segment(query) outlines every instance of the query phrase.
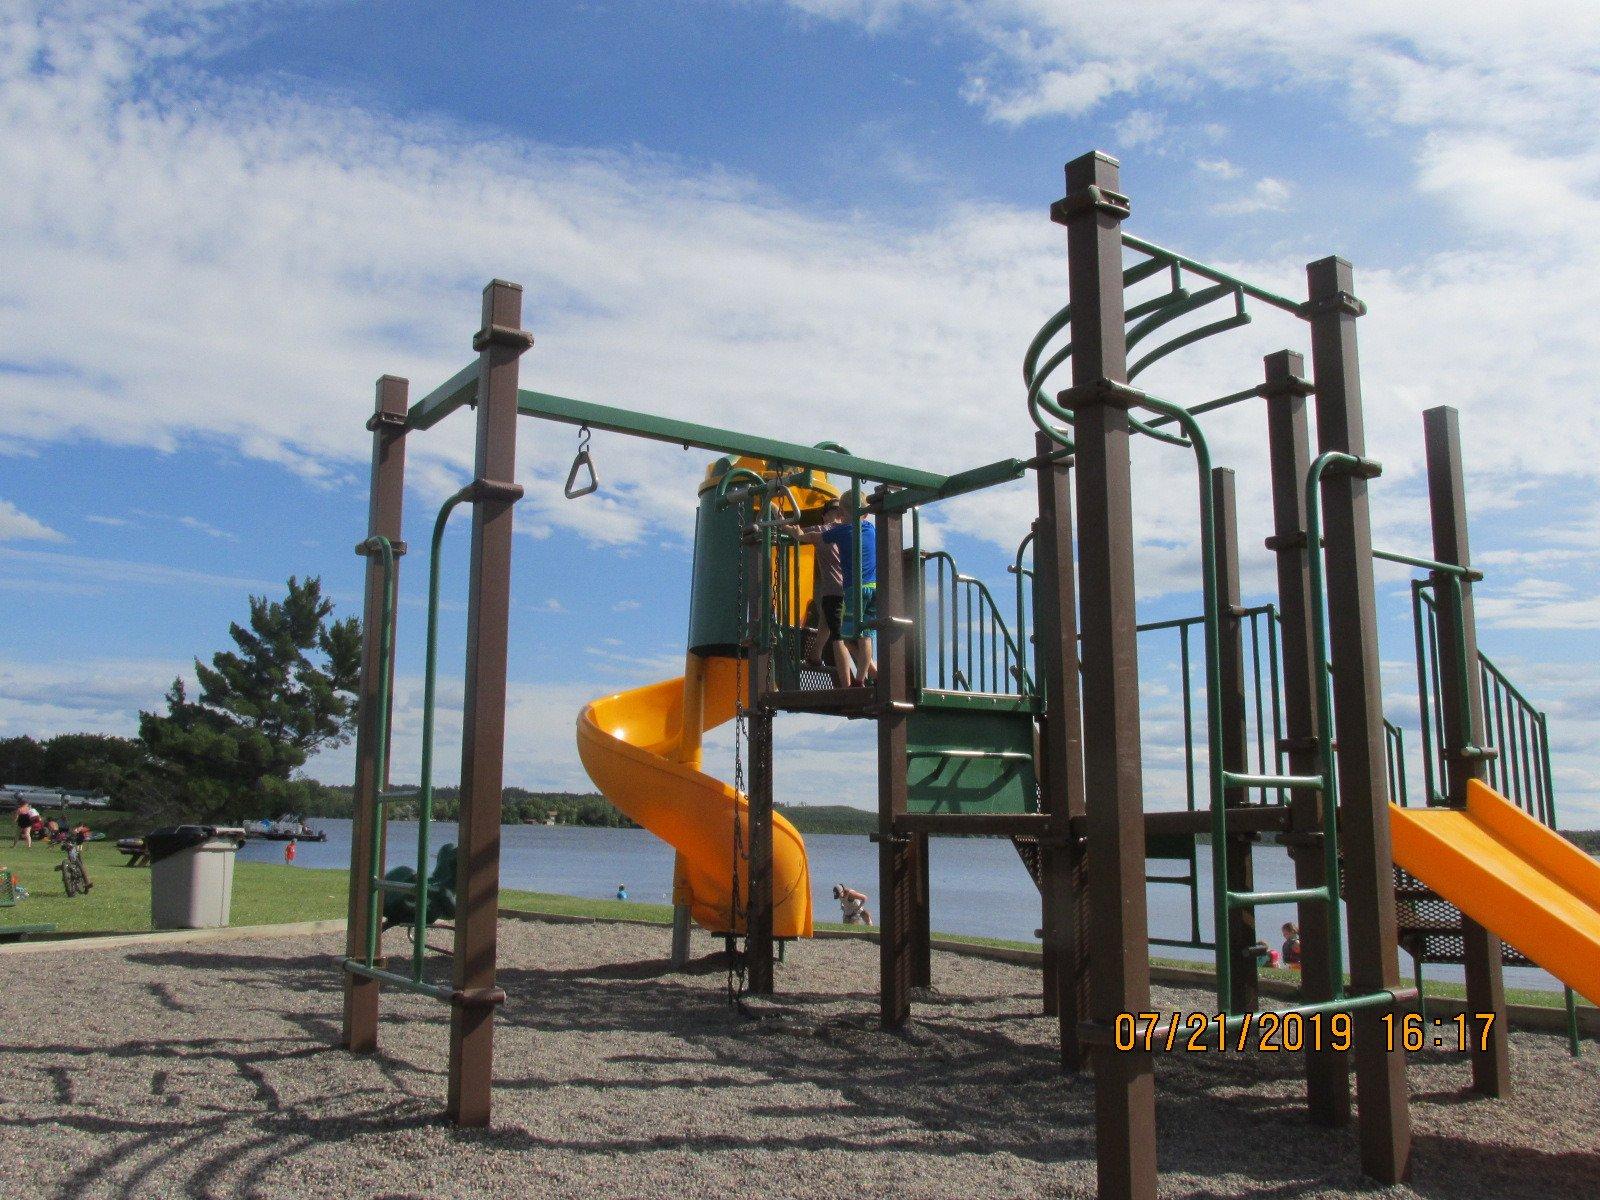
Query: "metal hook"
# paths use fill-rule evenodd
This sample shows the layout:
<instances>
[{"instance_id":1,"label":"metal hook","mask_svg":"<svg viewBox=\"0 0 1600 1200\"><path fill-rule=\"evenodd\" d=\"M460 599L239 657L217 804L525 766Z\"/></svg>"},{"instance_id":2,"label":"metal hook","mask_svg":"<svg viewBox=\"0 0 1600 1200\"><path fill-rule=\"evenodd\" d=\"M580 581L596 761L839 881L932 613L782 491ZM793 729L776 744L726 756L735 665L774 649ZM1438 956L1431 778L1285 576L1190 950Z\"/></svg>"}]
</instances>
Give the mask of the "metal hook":
<instances>
[{"instance_id":1,"label":"metal hook","mask_svg":"<svg viewBox=\"0 0 1600 1200\"><path fill-rule=\"evenodd\" d=\"M576 499L598 491L598 479L589 450L591 434L589 427L585 424L580 427L578 452L567 477L564 494L569 499ZM582 470L587 470L588 482L580 486L577 481Z\"/></svg>"}]
</instances>

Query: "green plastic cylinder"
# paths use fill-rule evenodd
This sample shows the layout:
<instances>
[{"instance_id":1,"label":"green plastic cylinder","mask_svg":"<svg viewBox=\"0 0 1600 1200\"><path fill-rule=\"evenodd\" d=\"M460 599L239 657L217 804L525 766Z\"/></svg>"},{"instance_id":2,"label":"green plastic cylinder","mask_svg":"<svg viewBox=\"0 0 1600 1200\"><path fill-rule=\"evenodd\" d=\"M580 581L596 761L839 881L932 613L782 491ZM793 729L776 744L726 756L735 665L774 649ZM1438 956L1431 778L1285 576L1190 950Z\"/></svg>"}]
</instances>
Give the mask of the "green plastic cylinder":
<instances>
[{"instance_id":1,"label":"green plastic cylinder","mask_svg":"<svg viewBox=\"0 0 1600 1200\"><path fill-rule=\"evenodd\" d=\"M739 587L741 532L739 512L735 504L720 505L716 495L717 484L729 468L728 459L721 459L711 467L700 490L696 521L691 588L688 648L696 654L707 655L738 656L740 643Z\"/></svg>"}]
</instances>

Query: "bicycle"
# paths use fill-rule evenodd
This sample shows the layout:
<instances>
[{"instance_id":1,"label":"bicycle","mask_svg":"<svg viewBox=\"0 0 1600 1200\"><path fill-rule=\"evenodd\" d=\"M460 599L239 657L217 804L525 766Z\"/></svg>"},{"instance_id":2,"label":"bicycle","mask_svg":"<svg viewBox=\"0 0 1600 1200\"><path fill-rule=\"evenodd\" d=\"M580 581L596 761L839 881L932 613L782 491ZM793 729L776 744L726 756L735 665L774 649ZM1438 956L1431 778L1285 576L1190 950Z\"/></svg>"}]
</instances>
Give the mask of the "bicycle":
<instances>
[{"instance_id":1,"label":"bicycle","mask_svg":"<svg viewBox=\"0 0 1600 1200\"><path fill-rule=\"evenodd\" d=\"M56 865L55 869L61 872L66 895L70 897L87 894L92 887L82 861L81 847L76 841L69 839L62 843L61 848L65 856L62 862Z\"/></svg>"}]
</instances>

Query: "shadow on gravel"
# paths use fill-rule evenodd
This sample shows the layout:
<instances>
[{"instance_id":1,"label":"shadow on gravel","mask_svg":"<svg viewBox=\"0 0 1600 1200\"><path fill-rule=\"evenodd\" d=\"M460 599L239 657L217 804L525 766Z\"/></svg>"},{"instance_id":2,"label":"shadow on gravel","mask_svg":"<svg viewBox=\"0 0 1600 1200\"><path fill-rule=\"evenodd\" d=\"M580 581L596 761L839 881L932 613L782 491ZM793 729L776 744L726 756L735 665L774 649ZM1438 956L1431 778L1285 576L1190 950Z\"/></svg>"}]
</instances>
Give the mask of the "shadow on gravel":
<instances>
[{"instance_id":1,"label":"shadow on gravel","mask_svg":"<svg viewBox=\"0 0 1600 1200\"><path fill-rule=\"evenodd\" d=\"M922 999L904 1031L879 1028L876 993L793 992L748 1002L758 1020L741 1016L709 982L726 969L716 953L675 975L660 958L566 969L503 969L499 981L511 997L496 1022L533 1038L625 1030L672 1039L681 1054L613 1054L588 1077L541 1078L539 1055L499 1055L499 1091L533 1096L571 1086L588 1086L619 1096L683 1089L686 1104L721 1085L753 1090L752 1125L686 1139L641 1128L635 1137L588 1139L581 1124L544 1139L512 1124L448 1135L460 1144L605 1156L661 1150L824 1150L867 1158L900 1149L925 1157L1001 1153L1042 1164L1070 1164L1074 1185L1094 1177L1093 1077L1060 1071L1052 1021L1034 1014L1035 997L1023 992L967 997L945 991ZM225 981L259 995L259 1006L302 1032L294 1036L245 1040L223 1036L100 1045L0 1046L0 1056L44 1054L66 1062L93 1055L136 1061L151 1069L150 1096L160 1099L174 1060L234 1074L242 1083L222 1112L151 1104L121 1112L57 1111L48 1117L8 1116L18 1128L64 1123L96 1136L106 1148L75 1165L62 1195L115 1190L170 1163L192 1197L231 1190L222 1176L257 1157L267 1170L314 1146L439 1124L445 1061L411 1051L418 1063L373 1054L358 1082L330 1070L330 1090L287 1101L272 1080L336 1054L340 983L336 962L325 953L288 957L190 950L133 955L131 961L172 971L152 996L178 1020L191 1020L189 1004L209 982ZM1184 1195L1295 1198L1368 1188L1359 1178L1354 1133L1310 1128L1301 1099L1297 1055L1167 1055L1157 1064L1160 1168ZM1600 1171L1600 1153L1551 1153L1431 1135L1416 1139L1414 1190L1429 1200L1589 1194ZM388 1001L383 1016L388 1046L407 1046L406 1025L441 1026L446 1006ZM763 1101L760 1082L804 1086L805 1103ZM73 1070L52 1074L59 1103L70 1104ZM433 975L446 979L449 961L435 957Z\"/></svg>"}]
</instances>

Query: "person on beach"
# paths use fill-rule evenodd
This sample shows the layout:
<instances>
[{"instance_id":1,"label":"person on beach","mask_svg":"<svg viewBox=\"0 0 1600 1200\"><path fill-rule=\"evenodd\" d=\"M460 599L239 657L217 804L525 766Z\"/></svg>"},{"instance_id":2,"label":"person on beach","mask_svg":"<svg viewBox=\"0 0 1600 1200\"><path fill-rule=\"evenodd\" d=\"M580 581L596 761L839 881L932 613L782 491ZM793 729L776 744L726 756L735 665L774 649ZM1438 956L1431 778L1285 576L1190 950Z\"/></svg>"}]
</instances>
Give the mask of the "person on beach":
<instances>
[{"instance_id":1,"label":"person on beach","mask_svg":"<svg viewBox=\"0 0 1600 1200\"><path fill-rule=\"evenodd\" d=\"M627 901L629 898L625 884L619 884L616 893L616 899L620 901Z\"/></svg>"},{"instance_id":2,"label":"person on beach","mask_svg":"<svg viewBox=\"0 0 1600 1200\"><path fill-rule=\"evenodd\" d=\"M836 884L833 888L833 897L840 903L843 916L843 924L863 924L869 926L873 925L872 915L866 906L868 898L865 893L851 889L842 884Z\"/></svg>"},{"instance_id":3,"label":"person on beach","mask_svg":"<svg viewBox=\"0 0 1600 1200\"><path fill-rule=\"evenodd\" d=\"M39 815L32 805L26 801L20 801L17 805L15 811L15 818L16 830L12 844L14 848L20 840L26 847L31 848L35 820Z\"/></svg>"},{"instance_id":4,"label":"person on beach","mask_svg":"<svg viewBox=\"0 0 1600 1200\"><path fill-rule=\"evenodd\" d=\"M1302 955L1300 934L1296 925L1291 922L1285 922L1282 927L1283 943L1281 958L1284 965L1298 969L1301 964Z\"/></svg>"},{"instance_id":5,"label":"person on beach","mask_svg":"<svg viewBox=\"0 0 1600 1200\"><path fill-rule=\"evenodd\" d=\"M284 860L286 864L293 864L297 854L297 844L295 840L291 838L286 844L284 852Z\"/></svg>"}]
</instances>

